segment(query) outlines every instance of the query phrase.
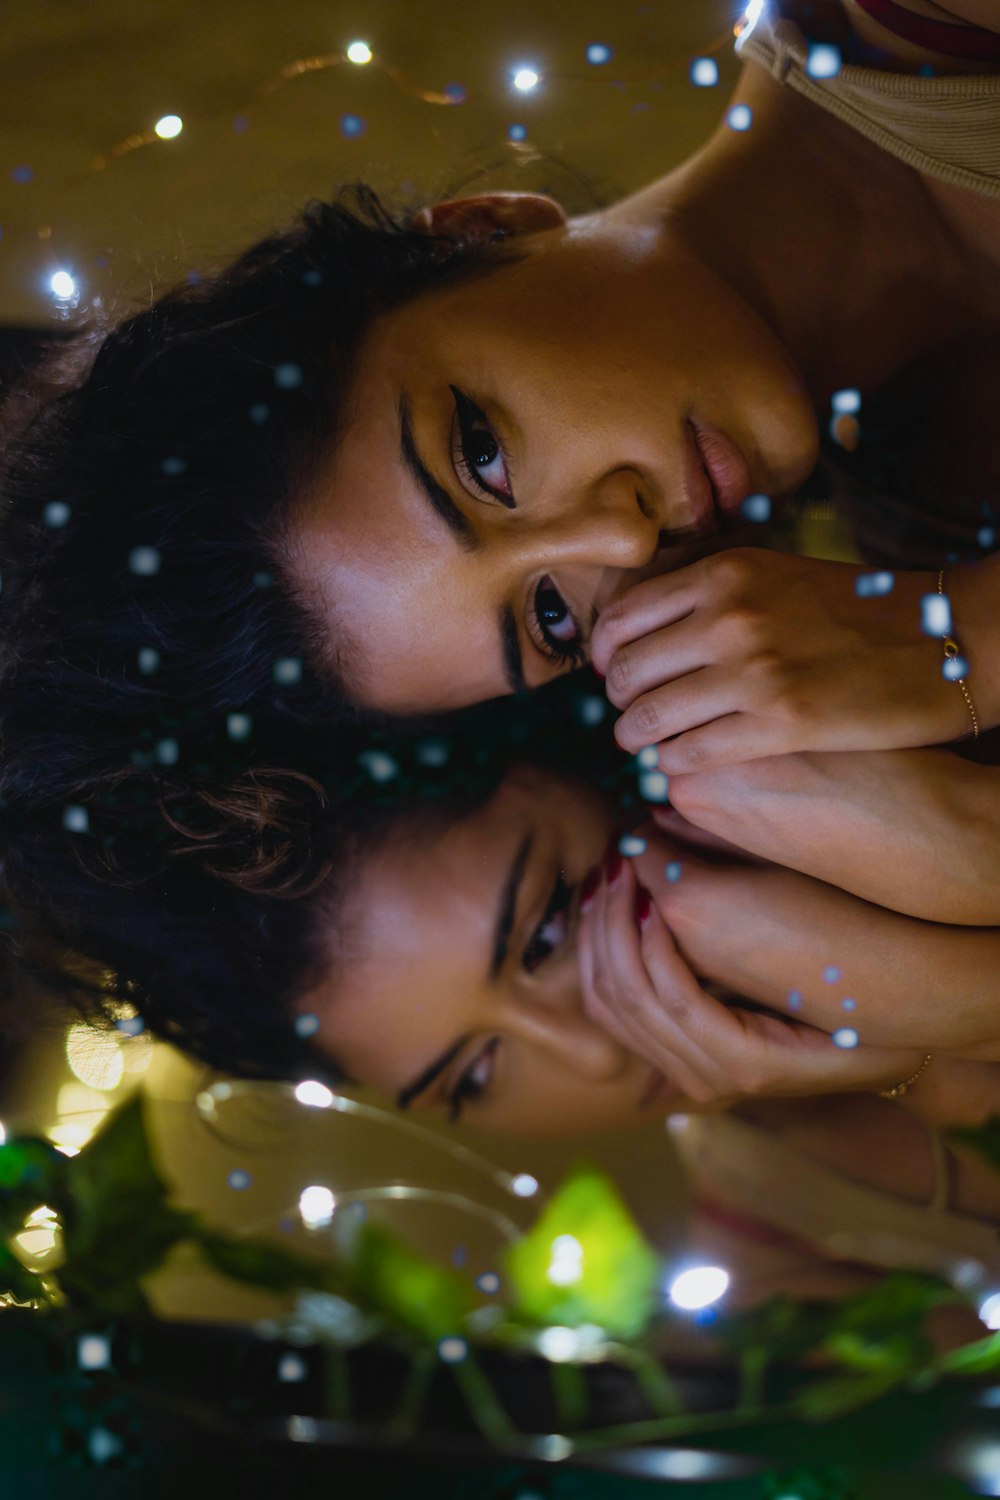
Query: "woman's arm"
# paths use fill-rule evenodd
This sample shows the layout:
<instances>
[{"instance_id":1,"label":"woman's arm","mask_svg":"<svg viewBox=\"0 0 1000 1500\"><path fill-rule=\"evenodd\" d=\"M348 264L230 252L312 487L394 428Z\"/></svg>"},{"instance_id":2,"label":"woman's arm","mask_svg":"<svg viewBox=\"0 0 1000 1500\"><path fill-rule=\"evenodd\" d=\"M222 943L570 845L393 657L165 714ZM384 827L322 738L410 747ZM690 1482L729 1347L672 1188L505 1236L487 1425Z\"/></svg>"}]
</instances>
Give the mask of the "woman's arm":
<instances>
[{"instance_id":1,"label":"woman's arm","mask_svg":"<svg viewBox=\"0 0 1000 1500\"><path fill-rule=\"evenodd\" d=\"M847 753L809 753L763 759L670 779L670 800L677 813L654 811L653 816L667 836L685 837L685 820L755 855L809 875L895 911L931 921L972 926L1000 926L1000 769L973 764L945 750L922 749Z\"/></svg>"},{"instance_id":2,"label":"woman's arm","mask_svg":"<svg viewBox=\"0 0 1000 1500\"><path fill-rule=\"evenodd\" d=\"M614 730L621 747L634 752L657 743L663 770L675 775L795 751L892 749L942 744L971 735L974 723L960 685L945 676L944 634L957 640L980 731L1000 722L1000 556L947 570L944 589L952 620L939 628L924 603L937 592L937 572L878 572L854 566L746 548L718 553L672 573L640 582L604 610L593 633L593 661L606 678L609 700L623 712Z\"/></svg>"}]
</instances>

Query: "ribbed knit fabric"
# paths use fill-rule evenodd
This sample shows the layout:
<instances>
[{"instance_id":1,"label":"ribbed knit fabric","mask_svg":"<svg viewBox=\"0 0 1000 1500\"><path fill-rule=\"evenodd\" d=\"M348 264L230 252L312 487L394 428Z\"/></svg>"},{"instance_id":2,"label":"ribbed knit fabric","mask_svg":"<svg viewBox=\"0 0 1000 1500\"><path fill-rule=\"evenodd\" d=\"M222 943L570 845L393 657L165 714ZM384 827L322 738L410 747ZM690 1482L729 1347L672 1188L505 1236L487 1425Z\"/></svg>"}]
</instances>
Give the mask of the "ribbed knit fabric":
<instances>
[{"instance_id":1,"label":"ribbed knit fabric","mask_svg":"<svg viewBox=\"0 0 1000 1500\"><path fill-rule=\"evenodd\" d=\"M777 0L765 4L755 25L742 33L735 44L740 57L765 67L776 81L789 86L922 174L994 198L1000 198L1000 74L931 76L906 74L847 64L832 78L814 78L806 71L810 44L796 23L782 16Z\"/></svg>"}]
</instances>

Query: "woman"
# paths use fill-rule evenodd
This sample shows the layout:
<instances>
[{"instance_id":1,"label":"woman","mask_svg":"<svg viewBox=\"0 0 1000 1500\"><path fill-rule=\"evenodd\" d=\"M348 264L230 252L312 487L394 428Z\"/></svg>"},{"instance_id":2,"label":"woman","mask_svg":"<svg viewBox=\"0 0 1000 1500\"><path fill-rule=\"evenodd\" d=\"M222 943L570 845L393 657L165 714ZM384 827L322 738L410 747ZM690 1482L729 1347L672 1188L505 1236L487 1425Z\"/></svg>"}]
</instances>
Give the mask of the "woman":
<instances>
[{"instance_id":1,"label":"woman","mask_svg":"<svg viewBox=\"0 0 1000 1500\"><path fill-rule=\"evenodd\" d=\"M301 901L283 902L186 878L172 892L125 893L128 918L101 882L81 909L86 929L64 934L106 968L91 993L110 999L106 965L114 963L118 997L131 999L148 1025L237 1073L362 1082L405 1108L501 1132L549 1135L622 1129L685 1111L690 1121L676 1140L692 1175L697 1207L687 1238L689 1252L733 1268L732 1300L749 1304L767 1295L834 1296L866 1284L859 1263L962 1275L989 1291L999 1274L1000 1182L971 1151L943 1138L947 1126L981 1122L1000 1104L997 1066L943 1053L925 1068L914 1046L837 1048L824 1031L753 1011L728 1010L694 983L650 911L640 939L635 918L636 879L628 867L663 861L666 847L614 864L618 836L607 804L585 785L522 763L484 794L363 808L337 838L337 874ZM665 882L657 900L685 953L700 946L697 893L710 889L714 866L698 871L686 851L681 876ZM882 950L897 1003L916 977L890 932ZM655 988L651 998L639 992L632 976L638 954ZM608 987L601 965L607 951L626 988ZM918 1074L896 1104L874 1097ZM849 1018L863 1034L868 1021L863 998ZM602 880L594 873L611 832L611 856ZM724 925L701 951L728 949ZM695 899L672 900L694 884Z\"/></svg>"},{"instance_id":2,"label":"woman","mask_svg":"<svg viewBox=\"0 0 1000 1500\"><path fill-rule=\"evenodd\" d=\"M161 737L191 777L207 759L206 740L270 720L335 721L344 706L396 716L446 709L546 681L587 656L595 621L629 581L683 560L677 541L705 543L751 492L781 499L811 473L832 393L848 385L868 396L1000 323L1000 277L990 253L995 176L955 190L801 97L749 61L725 124L691 162L628 200L570 223L550 198L493 194L430 206L401 234L363 197L359 217L326 205L197 287L186 287L70 355L70 369L14 416L5 476L6 793L60 804L126 772L153 771ZM907 662L897 710L879 745L962 735L964 707L912 617L931 575L902 580L875 631L850 588L819 591L814 630L822 646L843 616L863 640L864 691L848 683L792 742L819 747L830 716L870 744L869 695L895 681L897 657ZM988 657L990 588L970 575L955 595L984 724L994 720ZM809 24L853 39L839 8L812 7ZM876 35L876 56L889 68L909 65L891 36ZM997 79L986 77L971 106L996 103ZM926 712L914 710L915 679L927 667ZM712 713L750 711L715 695ZM793 748L780 729L756 745ZM997 458L981 431L978 459Z\"/></svg>"}]
</instances>

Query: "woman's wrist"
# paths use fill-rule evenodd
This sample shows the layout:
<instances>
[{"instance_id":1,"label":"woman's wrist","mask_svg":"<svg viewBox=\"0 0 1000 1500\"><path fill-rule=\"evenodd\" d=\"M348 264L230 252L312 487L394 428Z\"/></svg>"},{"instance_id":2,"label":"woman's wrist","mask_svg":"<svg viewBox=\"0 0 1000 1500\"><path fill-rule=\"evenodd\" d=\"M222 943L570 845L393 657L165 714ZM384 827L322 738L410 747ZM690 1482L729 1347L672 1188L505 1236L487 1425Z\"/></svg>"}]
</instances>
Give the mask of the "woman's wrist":
<instances>
[{"instance_id":1,"label":"woman's wrist","mask_svg":"<svg viewBox=\"0 0 1000 1500\"><path fill-rule=\"evenodd\" d=\"M975 563L950 565L944 569L943 591L950 604L951 624L950 635L968 666L965 683L981 733L1000 724L1000 554ZM955 682L949 685L961 702L961 687ZM964 718L971 724L970 711L963 701Z\"/></svg>"}]
</instances>

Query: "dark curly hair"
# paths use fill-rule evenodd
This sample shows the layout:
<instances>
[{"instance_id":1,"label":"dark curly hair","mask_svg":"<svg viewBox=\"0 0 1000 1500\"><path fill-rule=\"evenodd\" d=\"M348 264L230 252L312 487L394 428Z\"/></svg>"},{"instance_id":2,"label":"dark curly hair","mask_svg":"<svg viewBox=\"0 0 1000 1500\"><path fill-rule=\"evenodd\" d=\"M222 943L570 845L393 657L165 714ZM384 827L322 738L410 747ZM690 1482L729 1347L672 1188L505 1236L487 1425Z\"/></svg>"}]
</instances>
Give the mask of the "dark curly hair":
<instances>
[{"instance_id":1,"label":"dark curly hair","mask_svg":"<svg viewBox=\"0 0 1000 1500\"><path fill-rule=\"evenodd\" d=\"M408 230L369 189L356 185L329 202L312 202L289 229L265 238L215 274L184 282L110 329L98 322L52 348L9 394L0 413L0 814L7 813L1 860L8 884L24 892L46 881L38 857L67 817L78 829L84 819L109 851L132 815L190 788L227 786L249 766L285 764L288 739L308 730L338 731L362 720L337 681L337 657L282 575L282 531L290 504L337 436L360 342L375 316L443 282L486 270L496 253L487 245L447 241ZM39 846L28 830L32 824L45 832Z\"/></svg>"}]
</instances>

